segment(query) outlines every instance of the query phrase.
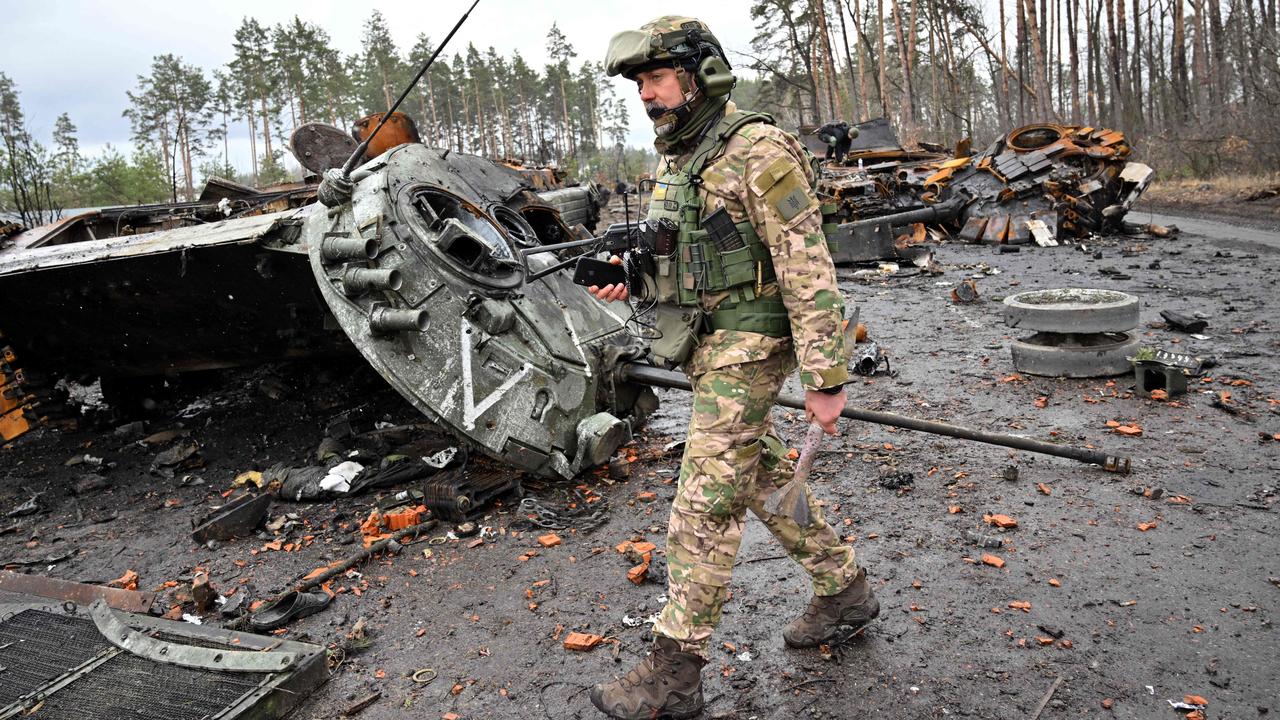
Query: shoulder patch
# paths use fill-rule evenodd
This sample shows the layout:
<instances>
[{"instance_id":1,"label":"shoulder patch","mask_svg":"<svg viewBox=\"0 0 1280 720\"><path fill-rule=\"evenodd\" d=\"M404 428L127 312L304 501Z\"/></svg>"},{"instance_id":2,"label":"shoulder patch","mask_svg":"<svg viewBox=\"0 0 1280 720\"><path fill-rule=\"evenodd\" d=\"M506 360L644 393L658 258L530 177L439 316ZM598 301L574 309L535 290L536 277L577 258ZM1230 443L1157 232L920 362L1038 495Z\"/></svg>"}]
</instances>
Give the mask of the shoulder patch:
<instances>
[{"instance_id":1,"label":"shoulder patch","mask_svg":"<svg viewBox=\"0 0 1280 720\"><path fill-rule=\"evenodd\" d=\"M775 185L795 169L795 164L784 157L777 157L751 182L752 188L757 195L764 195Z\"/></svg>"}]
</instances>

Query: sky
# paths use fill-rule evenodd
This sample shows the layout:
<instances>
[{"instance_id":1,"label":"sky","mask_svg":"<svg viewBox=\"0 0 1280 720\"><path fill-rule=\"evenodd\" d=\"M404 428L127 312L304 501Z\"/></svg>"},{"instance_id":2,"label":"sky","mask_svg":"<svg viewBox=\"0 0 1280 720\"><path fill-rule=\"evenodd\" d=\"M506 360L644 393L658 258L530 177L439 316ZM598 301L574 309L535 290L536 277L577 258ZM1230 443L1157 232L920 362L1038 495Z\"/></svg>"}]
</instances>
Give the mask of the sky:
<instances>
[{"instance_id":1,"label":"sky","mask_svg":"<svg viewBox=\"0 0 1280 720\"><path fill-rule=\"evenodd\" d=\"M137 76L148 72L153 56L171 52L209 72L231 61L234 32L245 16L254 17L267 26L287 21L295 16L324 28L342 54L356 54L367 13L374 9L381 11L401 52L412 46L418 33L442 39L470 3L462 0L391 1L313 0L306 2L262 2L258 0L221 0L217 2L161 1L51 0L7 3L0 54L0 69L15 82L32 132L48 144L56 116L66 111L77 128L83 154L95 157L109 142L128 154L132 146L128 121L120 115L128 103L126 92L135 87ZM540 67L546 62L545 35L556 22L576 51L575 66L586 60L602 61L611 35L620 30L634 28L662 14L688 14L692 8L610 0L482 0L445 50L446 57L472 43L482 49L492 45L504 57L517 49L532 66ZM730 62L736 66L747 62L736 50L748 51L754 32L746 0L699 0L696 12L728 49ZM613 78L616 92L632 101L629 145L645 146L652 142L649 122L644 115L633 84L621 78ZM232 131L231 163L246 172L250 164L247 130L242 126Z\"/></svg>"}]
</instances>

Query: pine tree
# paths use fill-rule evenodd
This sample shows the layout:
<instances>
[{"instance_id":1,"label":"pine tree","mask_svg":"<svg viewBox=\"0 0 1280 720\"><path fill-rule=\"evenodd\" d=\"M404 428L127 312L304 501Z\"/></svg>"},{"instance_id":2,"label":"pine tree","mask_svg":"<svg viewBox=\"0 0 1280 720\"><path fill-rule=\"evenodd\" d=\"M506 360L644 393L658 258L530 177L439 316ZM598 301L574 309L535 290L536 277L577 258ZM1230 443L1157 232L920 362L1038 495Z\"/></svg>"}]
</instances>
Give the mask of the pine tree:
<instances>
[{"instance_id":1,"label":"pine tree","mask_svg":"<svg viewBox=\"0 0 1280 720\"><path fill-rule=\"evenodd\" d=\"M61 209L55 202L52 191L52 170L47 151L31 134L27 126L16 87L4 73L0 73L0 215L14 215L24 226L33 227L50 222L60 216Z\"/></svg>"}]
</instances>

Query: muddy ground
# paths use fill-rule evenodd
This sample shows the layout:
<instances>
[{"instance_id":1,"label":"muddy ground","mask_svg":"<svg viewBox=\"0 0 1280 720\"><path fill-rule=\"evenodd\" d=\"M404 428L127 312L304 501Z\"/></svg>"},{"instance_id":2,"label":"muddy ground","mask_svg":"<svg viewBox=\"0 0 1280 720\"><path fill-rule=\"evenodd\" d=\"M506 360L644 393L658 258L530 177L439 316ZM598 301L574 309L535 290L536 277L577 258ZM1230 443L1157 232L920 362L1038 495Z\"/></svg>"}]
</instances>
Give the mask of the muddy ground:
<instances>
[{"instance_id":1,"label":"muddy ground","mask_svg":"<svg viewBox=\"0 0 1280 720\"><path fill-rule=\"evenodd\" d=\"M807 584L755 520L749 524L706 683L707 717L1029 718L1056 680L1062 679L1040 717L1179 718L1167 702L1193 693L1209 699L1208 718L1257 718L1280 713L1280 640L1273 625L1280 595L1280 525L1277 520L1280 433L1275 282L1280 236L1204 225L1173 239L1119 238L1090 243L1090 253L1069 247L998 254L988 247L946 245L937 250L946 274L863 279L842 268L842 287L860 306L871 336L889 351L895 376L866 379L849 388L852 403L1130 455L1135 472L1126 478L1064 460L850 422L817 460L813 482L832 520L855 546L882 603L882 616L860 639L828 653L785 649L778 631L807 601ZM375 690L382 695L360 718L596 718L585 691L592 682L623 672L646 651L646 629L621 622L659 609L662 582L633 585L614 544L634 537L661 543L677 458L661 448L680 437L690 407L682 393L662 392L662 409L639 438L629 480L586 475L579 486L603 496L609 520L591 532L562 531L563 545L542 549L533 531L513 531L515 497L480 521L499 533L482 544L444 539L417 542L334 583L341 592L328 610L290 625L285 637L330 645L341 660L332 678L293 717L330 719ZM333 419L345 413L358 433L421 419L371 371L355 359L345 364L301 363L188 377L150 390L145 430L116 434L112 427L37 432L0 451L0 511L43 491L41 513L15 519L16 529L0 537L1 556L51 577L103 583L133 569L147 590L207 568L215 587L256 599L357 548L353 532L376 495L331 502L273 505L271 517L295 512L302 522L283 539L303 545L294 552L264 550L271 534L204 548L189 540L190 518L219 502L236 474L280 462L306 465ZM1135 398L1129 376L1110 381L1014 378L998 298L1019 290L1064 286L1111 288L1140 295L1145 343L1210 355L1220 363L1172 403ZM200 446L194 463L170 480L148 471L163 446L139 445L141 434L182 427ZM1156 326L1160 308L1208 315L1206 341ZM67 462L87 455L101 459L111 487L73 496L70 488L94 467ZM529 480L524 489L548 505L565 507L574 486ZM584 654L562 648L563 633L576 630L606 635L609 641ZM949 290L968 276L976 279L981 301L954 305ZM797 443L804 423L781 409L774 414L785 437ZM966 530L996 535L1005 546L984 550L963 539ZM1014 517L1018 528L999 533L982 521L991 512ZM415 431L369 450L383 454L423 435ZM1141 427L1141 436L1116 435L1106 421ZM346 637L362 616L370 631L363 643ZM905 488L880 481L891 473L911 474ZM985 552L1005 560L1000 569L979 562ZM1133 492L1161 487L1159 500Z\"/></svg>"}]
</instances>

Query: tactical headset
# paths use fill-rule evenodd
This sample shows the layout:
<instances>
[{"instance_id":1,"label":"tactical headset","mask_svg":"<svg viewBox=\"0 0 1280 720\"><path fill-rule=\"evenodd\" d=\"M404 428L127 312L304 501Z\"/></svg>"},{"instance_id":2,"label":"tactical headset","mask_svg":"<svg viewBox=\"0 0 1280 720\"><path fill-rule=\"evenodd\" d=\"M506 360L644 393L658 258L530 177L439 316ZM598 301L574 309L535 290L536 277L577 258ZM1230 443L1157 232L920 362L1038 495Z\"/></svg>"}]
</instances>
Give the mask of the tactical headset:
<instances>
[{"instance_id":1,"label":"tactical headset","mask_svg":"<svg viewBox=\"0 0 1280 720\"><path fill-rule=\"evenodd\" d=\"M662 45L676 56L681 64L686 64L686 59L691 59L694 65L693 75L698 86L707 98L721 97L728 94L737 83L714 35L696 28L669 33L662 36Z\"/></svg>"}]
</instances>

